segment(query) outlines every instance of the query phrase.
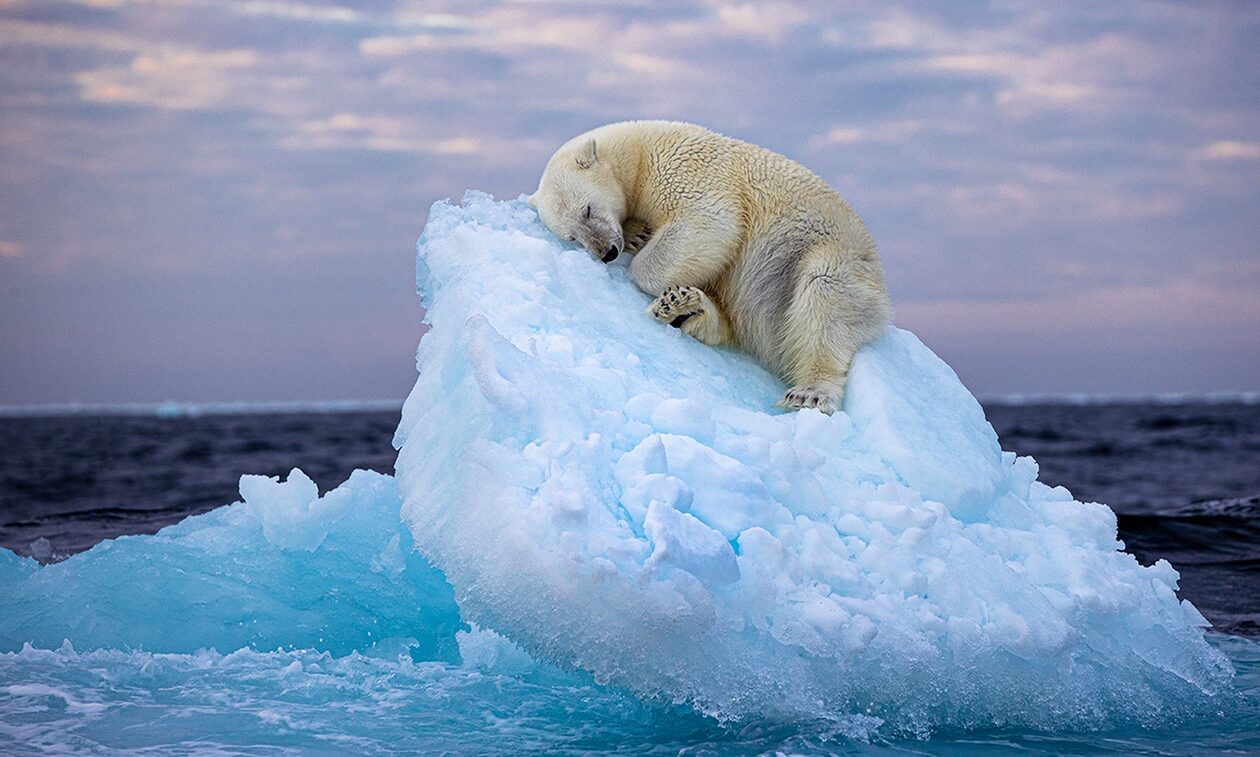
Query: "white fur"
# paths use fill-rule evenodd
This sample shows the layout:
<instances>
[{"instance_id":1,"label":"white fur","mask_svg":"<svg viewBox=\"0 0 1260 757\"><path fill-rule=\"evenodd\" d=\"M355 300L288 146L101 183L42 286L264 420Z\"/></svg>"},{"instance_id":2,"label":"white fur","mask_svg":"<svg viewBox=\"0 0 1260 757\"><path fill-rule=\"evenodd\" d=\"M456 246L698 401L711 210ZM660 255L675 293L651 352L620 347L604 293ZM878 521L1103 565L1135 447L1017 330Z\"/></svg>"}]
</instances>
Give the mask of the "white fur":
<instances>
[{"instance_id":1,"label":"white fur","mask_svg":"<svg viewBox=\"0 0 1260 757\"><path fill-rule=\"evenodd\" d=\"M781 374L792 385L779 404L794 408L816 407L828 413L840 408L851 359L858 348L878 336L891 315L881 263L867 228L845 200L813 172L780 154L690 124L659 121L637 121L606 125L569 140L548 162L537 191L531 198L545 224L558 236L574 239L602 258L612 250L634 253L629 275L642 290L658 297L648 311L664 323L673 323L708 345L735 342Z\"/></svg>"}]
</instances>

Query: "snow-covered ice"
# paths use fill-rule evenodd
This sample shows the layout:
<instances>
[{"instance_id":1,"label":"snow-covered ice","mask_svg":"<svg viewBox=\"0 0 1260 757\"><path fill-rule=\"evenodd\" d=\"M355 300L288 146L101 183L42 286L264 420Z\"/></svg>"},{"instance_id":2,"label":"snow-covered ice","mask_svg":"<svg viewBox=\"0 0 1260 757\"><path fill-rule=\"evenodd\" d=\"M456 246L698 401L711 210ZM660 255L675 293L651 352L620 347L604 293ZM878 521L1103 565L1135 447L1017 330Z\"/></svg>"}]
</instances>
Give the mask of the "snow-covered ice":
<instances>
[{"instance_id":1,"label":"snow-covered ice","mask_svg":"<svg viewBox=\"0 0 1260 757\"><path fill-rule=\"evenodd\" d=\"M1112 510L1039 483L1035 461L1004 453L980 406L948 367L909 332L893 328L855 358L843 414L777 411L783 384L737 350L707 348L644 314L649 299L628 280L624 265L607 266L547 233L526 203L469 193L462 207L436 204L419 245L418 281L431 327L416 356L420 372L395 439L403 510L419 549L448 576L465 616L519 643L536 656L578 668L649 698L689 704L717 718L846 719L856 726L887 720L903 733L998 723L1039 727L1161 721L1223 692L1231 673L1228 662L1203 640L1204 618L1176 596L1177 572L1164 561L1145 567L1121 549Z\"/></svg>"}]
</instances>

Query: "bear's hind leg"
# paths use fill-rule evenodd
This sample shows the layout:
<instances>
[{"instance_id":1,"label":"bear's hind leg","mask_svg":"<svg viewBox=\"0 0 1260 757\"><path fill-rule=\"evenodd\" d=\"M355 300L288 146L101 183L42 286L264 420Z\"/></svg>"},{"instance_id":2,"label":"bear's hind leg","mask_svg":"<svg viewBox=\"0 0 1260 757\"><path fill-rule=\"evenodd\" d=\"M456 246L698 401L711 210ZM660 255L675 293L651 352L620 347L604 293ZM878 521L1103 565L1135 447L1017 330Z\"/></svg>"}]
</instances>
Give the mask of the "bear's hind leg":
<instances>
[{"instance_id":1,"label":"bear's hind leg","mask_svg":"<svg viewBox=\"0 0 1260 757\"><path fill-rule=\"evenodd\" d=\"M674 286L667 289L648 307L648 313L661 322L676 327L705 344L715 346L731 341L730 323L715 302L699 288Z\"/></svg>"},{"instance_id":2,"label":"bear's hind leg","mask_svg":"<svg viewBox=\"0 0 1260 757\"><path fill-rule=\"evenodd\" d=\"M881 277L874 277L860 264L846 264L845 256L836 254L825 248L814 248L802 259L801 274L787 312L783 334L784 368L791 387L778 404L789 409L815 408L829 414L841 409L850 366L856 350L879 335L888 319L887 299Z\"/></svg>"}]
</instances>

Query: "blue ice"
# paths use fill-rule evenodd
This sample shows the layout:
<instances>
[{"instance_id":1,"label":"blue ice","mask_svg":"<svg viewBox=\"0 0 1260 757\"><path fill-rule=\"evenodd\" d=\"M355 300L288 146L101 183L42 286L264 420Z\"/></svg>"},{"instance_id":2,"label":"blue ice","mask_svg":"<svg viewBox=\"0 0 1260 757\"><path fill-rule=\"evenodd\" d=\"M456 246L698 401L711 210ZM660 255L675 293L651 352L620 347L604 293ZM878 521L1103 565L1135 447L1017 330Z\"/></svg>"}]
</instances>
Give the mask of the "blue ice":
<instances>
[{"instance_id":1,"label":"blue ice","mask_svg":"<svg viewBox=\"0 0 1260 757\"><path fill-rule=\"evenodd\" d=\"M400 500L392 477L359 470L337 489L319 497L314 481L296 469L283 481L249 474L241 479L242 502L182 521L151 536L128 536L105 542L71 559L41 567L34 561L0 549L0 594L6 611L0 625L0 651L15 651L25 643L52 649L69 639L80 649L141 649L153 652L194 652L200 649L309 649L341 655L382 646L403 648L416 659L458 660L455 634L462 624L449 583L414 549L409 531L399 523Z\"/></svg>"},{"instance_id":2,"label":"blue ice","mask_svg":"<svg viewBox=\"0 0 1260 757\"><path fill-rule=\"evenodd\" d=\"M1035 461L1003 452L979 405L949 367L909 332L894 328L855 358L843 414L776 411L783 384L739 351L706 347L644 314L650 299L630 283L624 266L606 266L575 246L556 243L527 205L470 193L462 207L437 204L419 245L419 282L432 329L418 348L419 379L403 408L397 473L405 517L419 548L451 581L465 616L511 639L538 657L578 668L648 699L687 704L714 718L838 719L859 730L880 722L915 734L998 722L1045 728L1153 721L1206 704L1225 690L1232 670L1223 656L1203 640L1203 616L1176 596L1177 572L1164 560L1146 567L1121 549L1112 510L1039 483Z\"/></svg>"}]
</instances>

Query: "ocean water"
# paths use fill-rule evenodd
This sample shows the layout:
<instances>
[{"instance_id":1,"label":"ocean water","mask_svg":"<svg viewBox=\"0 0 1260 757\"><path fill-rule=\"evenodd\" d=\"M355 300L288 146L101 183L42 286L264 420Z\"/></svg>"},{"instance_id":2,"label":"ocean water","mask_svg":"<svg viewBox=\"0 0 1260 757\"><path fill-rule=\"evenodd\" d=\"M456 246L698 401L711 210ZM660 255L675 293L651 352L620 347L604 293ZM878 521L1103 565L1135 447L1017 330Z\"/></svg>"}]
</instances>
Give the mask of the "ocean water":
<instances>
[{"instance_id":1,"label":"ocean water","mask_svg":"<svg viewBox=\"0 0 1260 757\"><path fill-rule=\"evenodd\" d=\"M580 674L536 664L499 638L477 631L461 633L462 664L413 659L385 645L338 655L301 648L213 650L164 655L119 649L30 648L0 655L0 753L23 753L59 749L99 753L143 751L386 753L404 752L517 753L522 751L710 754L772 752L979 754L1005 751L1178 754L1260 751L1260 468L1260 405L1231 403L987 404L986 411L1006 449L1038 459L1043 482L1066 485L1079 499L1107 502L1118 512L1121 538L1144 564L1165 557L1181 572L1181 590L1216 627L1210 641L1228 656L1236 671L1234 696L1213 716L1160 728L1081 734L994 729L962 733L934 732L928 740L862 741L827 724L756 722L727 727L683 709L637 699ZM399 417L396 412L201 414L0 417L0 545L48 563L123 534L147 533L237 499L240 474L283 475L299 464L324 492L341 483L355 467L391 473L396 453L388 442Z\"/></svg>"},{"instance_id":2,"label":"ocean water","mask_svg":"<svg viewBox=\"0 0 1260 757\"><path fill-rule=\"evenodd\" d=\"M299 466L324 490L332 489L358 468L392 473L396 453L389 444L400 413L396 410L375 412L239 413L208 414L186 413L75 414L0 418L0 545L29 556L31 543L45 537L52 551L41 560L78 553L103 540L127 534L150 534L189 515L200 514L238 499L238 481L242 474L282 475Z\"/></svg>"},{"instance_id":3,"label":"ocean water","mask_svg":"<svg viewBox=\"0 0 1260 757\"><path fill-rule=\"evenodd\" d=\"M45 562L80 552L101 541L128 534L150 534L167 525L238 499L238 479L245 473L280 476L299 466L326 492L358 468L392 474L396 454L389 441L398 421L398 411L177 415L80 415L0 418L0 546ZM1216 403L1011 404L988 402L985 409L1005 449L1037 459L1045 482L1064 485L1082 500L1104 502L1117 512L1121 539L1146 564L1164 556L1182 573L1182 591L1221 632L1260 637L1260 404ZM49 544L32 548L42 537Z\"/></svg>"}]
</instances>

